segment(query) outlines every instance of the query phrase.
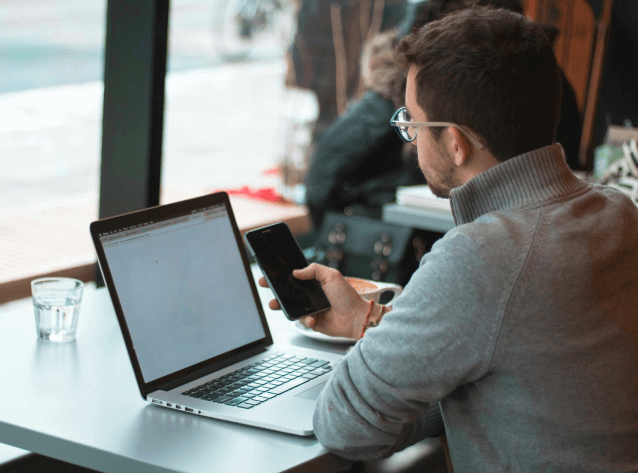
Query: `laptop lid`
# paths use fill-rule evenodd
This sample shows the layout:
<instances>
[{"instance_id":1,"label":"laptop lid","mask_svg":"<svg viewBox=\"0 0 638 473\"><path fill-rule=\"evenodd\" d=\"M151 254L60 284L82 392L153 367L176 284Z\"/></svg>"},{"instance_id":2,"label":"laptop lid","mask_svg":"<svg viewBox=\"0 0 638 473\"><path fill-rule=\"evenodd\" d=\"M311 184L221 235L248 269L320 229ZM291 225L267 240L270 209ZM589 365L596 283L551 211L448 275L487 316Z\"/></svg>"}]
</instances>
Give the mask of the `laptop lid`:
<instances>
[{"instance_id":1,"label":"laptop lid","mask_svg":"<svg viewBox=\"0 0 638 473\"><path fill-rule=\"evenodd\" d=\"M90 229L102 273L113 304L142 397L159 389L169 389L210 373L260 352L273 343L243 244L227 194L222 192L92 222Z\"/></svg>"}]
</instances>

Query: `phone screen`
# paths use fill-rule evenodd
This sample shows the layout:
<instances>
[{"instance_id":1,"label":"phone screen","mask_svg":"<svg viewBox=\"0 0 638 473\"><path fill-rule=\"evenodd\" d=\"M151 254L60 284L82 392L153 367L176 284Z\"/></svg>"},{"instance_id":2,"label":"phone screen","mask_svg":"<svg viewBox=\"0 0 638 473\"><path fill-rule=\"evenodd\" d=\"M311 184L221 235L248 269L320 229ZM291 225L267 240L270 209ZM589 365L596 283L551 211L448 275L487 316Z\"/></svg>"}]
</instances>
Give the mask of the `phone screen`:
<instances>
[{"instance_id":1,"label":"phone screen","mask_svg":"<svg viewBox=\"0 0 638 473\"><path fill-rule=\"evenodd\" d=\"M328 309L330 304L318 281L314 280L299 280L292 275L293 269L301 269L309 265L288 227L285 223L280 223L248 232L244 235L253 253L256 260L275 295L285 315L292 320Z\"/></svg>"}]
</instances>

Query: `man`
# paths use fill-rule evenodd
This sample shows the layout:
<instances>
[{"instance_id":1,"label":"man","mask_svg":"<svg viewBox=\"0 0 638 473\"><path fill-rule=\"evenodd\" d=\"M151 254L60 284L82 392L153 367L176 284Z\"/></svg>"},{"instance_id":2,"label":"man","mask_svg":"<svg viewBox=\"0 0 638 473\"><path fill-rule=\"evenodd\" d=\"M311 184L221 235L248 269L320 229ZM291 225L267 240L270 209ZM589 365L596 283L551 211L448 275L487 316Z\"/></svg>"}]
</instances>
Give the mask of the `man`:
<instances>
[{"instance_id":1,"label":"man","mask_svg":"<svg viewBox=\"0 0 638 473\"><path fill-rule=\"evenodd\" d=\"M399 44L399 56L409 68L406 92L407 115L398 112L395 124L403 137L416 143L420 167L435 194L449 198L457 226L435 244L391 308L365 303L336 271L315 264L295 273L296 278L320 280L333 308L328 313L302 323L326 334L362 338L340 362L318 400L314 421L316 436L326 448L346 458L362 460L385 457L425 437L424 414L429 405L440 401L454 472L529 471L638 471L638 208L618 191L578 180L567 166L560 144L553 144L561 93L558 67L551 48L539 27L518 14L477 6L453 14L410 34Z\"/></svg>"}]
</instances>

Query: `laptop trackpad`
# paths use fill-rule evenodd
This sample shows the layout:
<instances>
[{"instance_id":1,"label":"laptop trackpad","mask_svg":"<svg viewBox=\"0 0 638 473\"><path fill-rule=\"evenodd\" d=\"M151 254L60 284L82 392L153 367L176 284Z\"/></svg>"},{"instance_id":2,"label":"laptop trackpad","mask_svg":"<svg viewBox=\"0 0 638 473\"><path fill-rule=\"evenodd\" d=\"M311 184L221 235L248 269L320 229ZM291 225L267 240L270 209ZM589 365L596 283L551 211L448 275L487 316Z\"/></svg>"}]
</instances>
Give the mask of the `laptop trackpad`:
<instances>
[{"instance_id":1,"label":"laptop trackpad","mask_svg":"<svg viewBox=\"0 0 638 473\"><path fill-rule=\"evenodd\" d=\"M326 383L327 382L323 382L299 394L295 395L295 397L303 398L312 400L316 400L320 393L323 389Z\"/></svg>"}]
</instances>

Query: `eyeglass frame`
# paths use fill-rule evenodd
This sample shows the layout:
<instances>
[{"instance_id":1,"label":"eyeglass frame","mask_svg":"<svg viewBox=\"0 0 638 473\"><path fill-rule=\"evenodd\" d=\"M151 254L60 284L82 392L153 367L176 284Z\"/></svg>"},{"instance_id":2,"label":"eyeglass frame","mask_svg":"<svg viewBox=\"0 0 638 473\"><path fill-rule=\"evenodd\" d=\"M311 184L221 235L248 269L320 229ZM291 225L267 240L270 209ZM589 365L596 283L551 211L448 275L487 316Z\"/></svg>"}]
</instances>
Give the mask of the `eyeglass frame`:
<instances>
[{"instance_id":1,"label":"eyeglass frame","mask_svg":"<svg viewBox=\"0 0 638 473\"><path fill-rule=\"evenodd\" d=\"M398 109L393 115L390 122L401 139L406 142L413 142L416 138L417 134L410 140L406 138L399 128L401 126L409 128L430 127L454 127L458 129L460 133L464 135L477 149L482 149L484 146L472 133L461 126L450 122L421 122L399 121L396 119L400 112L404 110L407 112L407 108L405 106Z\"/></svg>"}]
</instances>

